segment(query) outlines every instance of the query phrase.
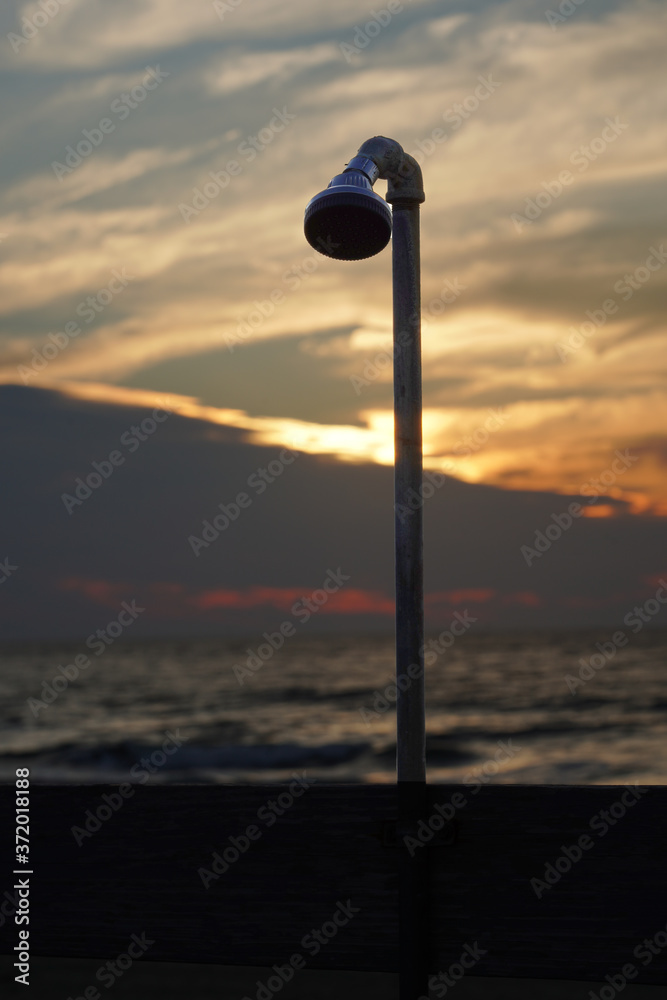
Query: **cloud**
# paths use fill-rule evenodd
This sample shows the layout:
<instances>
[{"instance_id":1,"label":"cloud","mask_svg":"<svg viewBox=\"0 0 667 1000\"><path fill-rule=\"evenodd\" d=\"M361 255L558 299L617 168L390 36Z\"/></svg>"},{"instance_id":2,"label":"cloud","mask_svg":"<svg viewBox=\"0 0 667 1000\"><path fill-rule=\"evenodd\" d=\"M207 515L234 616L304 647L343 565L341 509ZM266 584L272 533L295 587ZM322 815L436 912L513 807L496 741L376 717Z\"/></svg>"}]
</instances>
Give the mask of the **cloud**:
<instances>
[{"instance_id":1,"label":"cloud","mask_svg":"<svg viewBox=\"0 0 667 1000\"><path fill-rule=\"evenodd\" d=\"M411 3L349 63L340 47L367 15L351 2L324 8L244 0L221 20L211 2L187 12L177 1L74 4L74 0L17 53L4 46L5 69L21 77L2 127L4 156L0 209L0 289L2 296L0 379L9 384L77 313L80 304L106 286L115 267L137 276L41 373L28 376L29 385L109 384L185 396L190 413L215 425L214 410L249 439L275 443L295 436L305 450L355 461L391 462L391 363L355 394L350 380L385 351L391 327L390 252L353 266L316 255L303 240L304 205L349 159L360 142L374 132L395 136L423 161L427 196L422 213L425 427L428 459L471 481L500 484L505 488L569 491L604 470L615 450L664 439L664 299L667 270L658 270L627 299L614 290L664 238L662 35L667 12L662 4L585 4L553 32L543 13L520 2L448 6ZM61 183L49 164L108 112L110 101L160 60L170 79ZM637 510L661 510L665 470L654 454L641 450L642 460L618 483L619 497ZM457 442L483 424L492 408L505 407L511 419L477 451L456 456ZM556 351L612 296L620 307L563 362ZM296 117L264 144L258 138L283 106ZM0 23L6 34L35 13L35 6L17 5ZM512 218L540 198L540 213L518 232ZM243 168L216 192L212 175L221 177L232 160ZM465 287L453 303L442 299L447 280ZM629 126L599 144L609 118ZM253 136L259 144L252 159L239 150ZM558 176L566 169L573 175L558 194ZM201 206L186 223L181 205Z\"/></svg>"},{"instance_id":2,"label":"cloud","mask_svg":"<svg viewBox=\"0 0 667 1000\"><path fill-rule=\"evenodd\" d=\"M358 4L345 0L331 7L315 9L304 0L287 8L278 0L241 0L235 3L202 3L190 9L184 18L182 4L175 0L118 0L111 8L101 0L68 0L45 28L34 35L29 45L20 47L13 60L6 56L5 63L8 69L51 70L64 67L84 70L112 65L130 58L143 58L161 51L177 51L198 44L254 44L262 47L279 39L293 40L296 35L306 42L313 37L338 36L343 40L360 19ZM20 6L13 18L5 11L2 27L15 32L22 30L22 17L32 19L39 6L36 2ZM422 4L413 1L411 6L417 10Z\"/></svg>"},{"instance_id":3,"label":"cloud","mask_svg":"<svg viewBox=\"0 0 667 1000\"><path fill-rule=\"evenodd\" d=\"M226 94L244 89L269 80L273 85L282 86L301 71L313 67L319 68L325 63L338 59L340 54L332 43L294 49L285 49L271 52L241 53L234 55L227 55L222 59L220 67L210 73L209 82L212 92Z\"/></svg>"},{"instance_id":4,"label":"cloud","mask_svg":"<svg viewBox=\"0 0 667 1000\"><path fill-rule=\"evenodd\" d=\"M6 386L0 390L0 453L7 485L0 499L0 514L7 530L7 557L17 568L4 585L0 621L4 639L65 637L79 641L99 627L126 600L146 609L137 623L137 634L208 634L230 630L257 636L285 620L295 601L321 587L329 571L349 576L315 624L327 629L390 628L393 602L393 470L370 463L346 464L317 455L302 454L280 469L282 446L251 443L241 427L211 421L204 411L185 416L175 412L159 423L153 418L160 399L119 391L115 399L33 389ZM469 610L479 628L612 624L656 590L650 581L663 572L666 520L649 516L580 517L529 567L520 553L579 497L509 491L462 483L448 476L425 502L425 590L428 627L449 621L453 610ZM207 543L195 553L190 537L204 538ZM79 491L79 503L62 502Z\"/></svg>"}]
</instances>

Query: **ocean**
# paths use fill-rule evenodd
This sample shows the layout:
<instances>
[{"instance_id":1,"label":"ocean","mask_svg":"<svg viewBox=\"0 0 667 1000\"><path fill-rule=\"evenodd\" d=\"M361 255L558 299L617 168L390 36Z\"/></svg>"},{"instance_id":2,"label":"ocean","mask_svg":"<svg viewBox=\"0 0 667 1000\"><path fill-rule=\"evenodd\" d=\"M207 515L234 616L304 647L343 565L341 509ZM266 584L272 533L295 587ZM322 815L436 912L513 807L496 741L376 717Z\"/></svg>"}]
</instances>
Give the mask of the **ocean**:
<instances>
[{"instance_id":1,"label":"ocean","mask_svg":"<svg viewBox=\"0 0 667 1000\"><path fill-rule=\"evenodd\" d=\"M0 781L11 781L16 766L29 766L32 781L50 783L146 782L215 783L287 781L296 770L326 782L389 782L395 780L394 642L392 636L298 636L289 638L276 650L264 637L116 642L96 653L82 642L3 647L0 677ZM426 671L428 781L582 784L667 783L667 633L644 630L621 647L613 642L613 631L585 632L466 634L445 648L448 638L432 649Z\"/></svg>"},{"instance_id":2,"label":"ocean","mask_svg":"<svg viewBox=\"0 0 667 1000\"><path fill-rule=\"evenodd\" d=\"M0 781L13 782L15 767L30 767L31 783L216 783L289 781L296 772L324 782L392 782L395 778L394 642L391 636L299 636L274 649L265 636L217 640L116 642L97 651L81 642L3 647L0 678ZM431 644L426 675L428 781L584 784L666 783L667 633L642 631L620 648L610 631L473 635ZM193 996L199 999L255 997L272 969L147 962L138 962L113 990L128 1000ZM396 974L305 970L280 993L286 999L398 997ZM605 983L475 978L473 973L456 986L458 1000L517 1000L538 995L547 1000L604 995ZM30 994L38 1000L81 996L95 978L101 959L33 957ZM18 995L11 955L0 958L0 980L8 996ZM664 987L627 986L626 997L664 997Z\"/></svg>"}]
</instances>

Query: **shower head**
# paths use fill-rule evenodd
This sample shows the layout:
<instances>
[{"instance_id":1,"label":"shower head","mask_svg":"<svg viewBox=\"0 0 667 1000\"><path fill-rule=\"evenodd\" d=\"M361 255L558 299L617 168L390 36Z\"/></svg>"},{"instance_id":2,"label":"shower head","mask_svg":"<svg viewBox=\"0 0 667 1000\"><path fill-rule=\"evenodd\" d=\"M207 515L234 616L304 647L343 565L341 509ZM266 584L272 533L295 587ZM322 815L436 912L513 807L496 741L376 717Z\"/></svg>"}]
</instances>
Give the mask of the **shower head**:
<instances>
[{"instance_id":1,"label":"shower head","mask_svg":"<svg viewBox=\"0 0 667 1000\"><path fill-rule=\"evenodd\" d=\"M380 252L388 244L392 229L392 212L387 202L373 191L373 184L379 175L379 169L373 160L364 156L355 156L342 173L333 178L328 187L313 197L306 207L304 225L306 240L318 251L335 259L344 260L356 260L370 257Z\"/></svg>"}]
</instances>

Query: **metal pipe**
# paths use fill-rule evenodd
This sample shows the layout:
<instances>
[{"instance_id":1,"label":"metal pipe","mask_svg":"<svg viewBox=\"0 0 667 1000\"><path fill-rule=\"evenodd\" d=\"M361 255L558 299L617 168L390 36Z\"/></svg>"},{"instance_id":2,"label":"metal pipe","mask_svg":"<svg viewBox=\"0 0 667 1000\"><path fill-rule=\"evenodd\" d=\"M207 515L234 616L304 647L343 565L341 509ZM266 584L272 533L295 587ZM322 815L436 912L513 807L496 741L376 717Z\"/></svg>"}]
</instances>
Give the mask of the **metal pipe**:
<instances>
[{"instance_id":1,"label":"metal pipe","mask_svg":"<svg viewBox=\"0 0 667 1000\"><path fill-rule=\"evenodd\" d=\"M417 823L427 817L425 751L424 645L423 604L423 525L421 496L422 476L422 395L421 366L419 201L403 199L394 201L392 246L394 329L395 488L396 655L397 695L397 767L399 874L400 1000L417 1000L428 995L428 855L426 849L408 851L403 837L415 836Z\"/></svg>"},{"instance_id":2,"label":"metal pipe","mask_svg":"<svg viewBox=\"0 0 667 1000\"><path fill-rule=\"evenodd\" d=\"M425 782L425 741L423 585L422 449L419 223L419 203L401 201L393 204L394 399L395 419L395 504L396 641L397 705L397 781Z\"/></svg>"},{"instance_id":3,"label":"metal pipe","mask_svg":"<svg viewBox=\"0 0 667 1000\"><path fill-rule=\"evenodd\" d=\"M405 837L415 838L419 822L428 818L425 754L425 688L424 677L422 459L421 295L420 290L420 230L419 205L425 200L420 165L394 141L378 136L361 145L358 155L373 158L388 181L387 201L392 205L392 240L394 371L395 453L394 511L395 522L397 729L397 844L399 851L399 1000L415 1000L427 996L430 961L429 867L427 849L409 851Z\"/></svg>"},{"instance_id":4,"label":"metal pipe","mask_svg":"<svg viewBox=\"0 0 667 1000\"><path fill-rule=\"evenodd\" d=\"M378 135L364 143L342 174L337 176L327 190L311 200L306 210L306 237L315 248L340 259L358 259L378 253L385 245L393 228L392 258L393 280L395 450L394 512L395 516L397 731L397 844L399 855L399 960L400 1000L419 1000L428 994L429 947L430 941L428 859L427 849L409 851L407 837L416 837L419 821L427 819L427 794L425 760L424 635L423 615L422 430L420 261L419 204L424 201L420 164L395 141ZM387 201L392 207L392 220L383 214L372 186L378 177L388 179ZM319 242L328 235L325 228L335 226L338 242Z\"/></svg>"}]
</instances>

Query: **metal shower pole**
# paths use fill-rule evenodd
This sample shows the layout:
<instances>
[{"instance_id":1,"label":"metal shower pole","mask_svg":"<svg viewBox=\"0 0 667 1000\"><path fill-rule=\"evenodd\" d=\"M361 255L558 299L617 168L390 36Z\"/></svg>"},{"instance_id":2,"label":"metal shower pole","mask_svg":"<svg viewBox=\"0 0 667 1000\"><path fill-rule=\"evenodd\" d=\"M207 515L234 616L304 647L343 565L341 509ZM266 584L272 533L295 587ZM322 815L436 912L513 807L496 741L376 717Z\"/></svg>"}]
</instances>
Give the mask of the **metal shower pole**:
<instances>
[{"instance_id":1,"label":"metal shower pole","mask_svg":"<svg viewBox=\"0 0 667 1000\"><path fill-rule=\"evenodd\" d=\"M399 686L397 698L397 778L400 783L425 783L425 747L423 585L422 450L422 408L419 235L419 202L394 201L392 254L393 282L395 455L395 562L396 584L396 669Z\"/></svg>"},{"instance_id":2,"label":"metal shower pole","mask_svg":"<svg viewBox=\"0 0 667 1000\"><path fill-rule=\"evenodd\" d=\"M387 201L392 207L392 247L395 461L394 509L395 515L397 738L397 783L398 805L397 844L400 853L399 886L400 1000L415 1000L428 994L429 923L428 904L428 851L424 848L410 854L403 838L408 834L414 836L418 821L427 817L427 800L425 754L424 636L423 605L422 422L420 247L420 205L425 199L420 165L393 140L377 137L361 145L358 156L370 156L380 168L380 176L388 179Z\"/></svg>"},{"instance_id":3,"label":"metal shower pole","mask_svg":"<svg viewBox=\"0 0 667 1000\"><path fill-rule=\"evenodd\" d=\"M399 952L400 1000L418 1000L428 994L429 949L428 878L428 850L409 851L404 838L416 835L419 820L427 818L425 741L423 583L421 326L419 206L425 199L420 165L394 140L379 136L364 142L343 173L332 180L329 190L313 198L306 211L306 236L317 250L317 235L326 236L327 226L337 225L339 251L321 250L341 259L359 259L381 251L390 236L388 219L386 234L377 218L383 210L373 203L372 185L378 177L388 180L386 200L392 207L392 230L395 445L395 490L396 660L397 709L397 817L396 840L399 853Z\"/></svg>"}]
</instances>

